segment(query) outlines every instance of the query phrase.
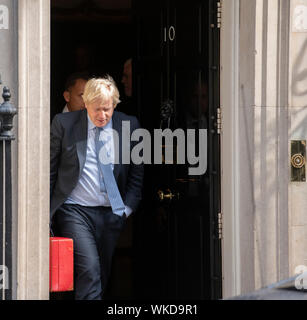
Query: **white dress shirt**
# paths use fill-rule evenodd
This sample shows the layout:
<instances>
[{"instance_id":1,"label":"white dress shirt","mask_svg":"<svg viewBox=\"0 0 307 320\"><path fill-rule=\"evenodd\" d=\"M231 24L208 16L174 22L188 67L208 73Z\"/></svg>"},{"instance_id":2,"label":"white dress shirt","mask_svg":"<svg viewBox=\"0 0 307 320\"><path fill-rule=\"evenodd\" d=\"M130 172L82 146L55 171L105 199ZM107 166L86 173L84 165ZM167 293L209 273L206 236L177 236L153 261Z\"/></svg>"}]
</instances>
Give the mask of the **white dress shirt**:
<instances>
[{"instance_id":1,"label":"white dress shirt","mask_svg":"<svg viewBox=\"0 0 307 320\"><path fill-rule=\"evenodd\" d=\"M69 110L67 106L67 104L66 104L62 112L62 113L66 113L70 111Z\"/></svg>"}]
</instances>

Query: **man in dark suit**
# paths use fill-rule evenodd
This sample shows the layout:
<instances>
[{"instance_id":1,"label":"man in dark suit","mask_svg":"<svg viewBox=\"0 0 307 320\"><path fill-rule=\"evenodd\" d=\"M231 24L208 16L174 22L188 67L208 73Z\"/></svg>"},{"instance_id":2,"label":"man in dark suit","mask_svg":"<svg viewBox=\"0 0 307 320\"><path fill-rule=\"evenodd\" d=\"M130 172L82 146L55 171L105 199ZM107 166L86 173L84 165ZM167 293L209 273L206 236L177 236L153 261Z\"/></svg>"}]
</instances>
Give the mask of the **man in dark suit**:
<instances>
[{"instance_id":1,"label":"man in dark suit","mask_svg":"<svg viewBox=\"0 0 307 320\"><path fill-rule=\"evenodd\" d=\"M114 110L119 101L119 93L115 83L111 77L95 79L89 80L85 88L83 98L87 109L78 111L56 115L52 123L51 132L50 190L51 194L51 225L56 227L56 235L74 239L74 248L75 300L101 300L104 292L110 271L112 256L118 237L127 217L137 209L141 196L143 177L143 165L127 164L122 164L123 135L131 134L135 129L139 128L139 124L136 118ZM129 124L130 132L122 131L124 121ZM136 143L131 143L130 153Z\"/></svg>"}]
</instances>

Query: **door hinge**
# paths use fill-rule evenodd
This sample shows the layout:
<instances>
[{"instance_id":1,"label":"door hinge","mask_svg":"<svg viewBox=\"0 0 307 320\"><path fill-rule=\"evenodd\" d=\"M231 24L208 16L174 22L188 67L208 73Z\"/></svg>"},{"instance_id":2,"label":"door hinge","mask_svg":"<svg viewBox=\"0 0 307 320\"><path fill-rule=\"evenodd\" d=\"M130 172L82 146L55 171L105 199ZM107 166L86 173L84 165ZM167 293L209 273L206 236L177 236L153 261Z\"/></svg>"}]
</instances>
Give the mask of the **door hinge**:
<instances>
[{"instance_id":1,"label":"door hinge","mask_svg":"<svg viewBox=\"0 0 307 320\"><path fill-rule=\"evenodd\" d=\"M223 237L223 215L222 213L218 213L218 238L221 240Z\"/></svg>"},{"instance_id":2,"label":"door hinge","mask_svg":"<svg viewBox=\"0 0 307 320\"><path fill-rule=\"evenodd\" d=\"M222 119L221 108L217 108L217 133L218 134L220 135L222 130Z\"/></svg>"},{"instance_id":3,"label":"door hinge","mask_svg":"<svg viewBox=\"0 0 307 320\"><path fill-rule=\"evenodd\" d=\"M221 28L222 18L222 5L220 1L218 1L217 4L217 28L219 29Z\"/></svg>"}]
</instances>

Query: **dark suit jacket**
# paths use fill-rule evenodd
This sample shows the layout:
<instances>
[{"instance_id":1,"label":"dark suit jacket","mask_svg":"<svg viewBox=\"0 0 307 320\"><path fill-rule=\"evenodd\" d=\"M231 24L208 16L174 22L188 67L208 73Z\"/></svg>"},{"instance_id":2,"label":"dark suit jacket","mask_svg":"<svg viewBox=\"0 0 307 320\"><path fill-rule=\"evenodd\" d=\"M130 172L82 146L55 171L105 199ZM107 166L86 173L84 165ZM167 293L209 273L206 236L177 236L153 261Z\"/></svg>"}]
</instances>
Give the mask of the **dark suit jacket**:
<instances>
[{"instance_id":1,"label":"dark suit jacket","mask_svg":"<svg viewBox=\"0 0 307 320\"><path fill-rule=\"evenodd\" d=\"M50 216L51 222L53 216L56 211L67 199L77 184L85 163L87 146L88 126L87 109L80 111L58 114L54 117L51 128L50 155ZM143 165L136 165L131 162L131 164L114 164L114 175L121 195L124 203L134 211L136 210L141 198L141 192L143 180L143 174L144 170ZM136 118L120 112L114 111L112 119L113 125L113 130L117 131L119 135L119 159L121 159L122 141L122 121L130 121L131 132L139 127L139 123ZM131 151L133 148L136 142L131 142Z\"/></svg>"}]
</instances>

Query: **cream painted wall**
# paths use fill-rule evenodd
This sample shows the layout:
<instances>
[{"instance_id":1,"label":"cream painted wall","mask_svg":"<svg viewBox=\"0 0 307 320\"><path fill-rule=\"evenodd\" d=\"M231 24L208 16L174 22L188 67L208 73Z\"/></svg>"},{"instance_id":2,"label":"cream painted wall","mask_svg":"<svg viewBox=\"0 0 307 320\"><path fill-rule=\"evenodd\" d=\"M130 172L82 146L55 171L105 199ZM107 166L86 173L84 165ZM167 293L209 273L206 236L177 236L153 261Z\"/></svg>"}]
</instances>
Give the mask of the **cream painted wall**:
<instances>
[{"instance_id":1,"label":"cream painted wall","mask_svg":"<svg viewBox=\"0 0 307 320\"><path fill-rule=\"evenodd\" d=\"M297 215L302 219L304 213L298 208L304 208L304 201L295 199L296 209L288 205L294 201L289 175L289 144L292 128L291 118L295 117L288 100L292 95L292 90L289 82L291 71L293 53L289 50L290 32L290 0L243 0L239 2L238 14L234 13L235 4L232 8L226 0L223 3L221 56L222 74L221 94L223 121L222 146L222 204L224 219L224 241L223 254L224 276L224 298L250 292L293 275L294 271L292 265L295 258L307 249L303 241L299 244L293 233L293 217ZM230 43L223 34L235 31L237 26L238 35L232 34L235 43ZM301 239L305 230L301 221L300 230L295 235ZM229 60L227 55L237 51L237 59ZM231 81L235 81L232 92L225 90ZM304 193L305 184L299 186ZM233 63L231 68L227 63ZM232 170L231 174L226 170ZM238 79L231 72L237 75ZM232 149L226 147L230 145ZM228 182L231 187L227 187Z\"/></svg>"},{"instance_id":2,"label":"cream painted wall","mask_svg":"<svg viewBox=\"0 0 307 320\"><path fill-rule=\"evenodd\" d=\"M223 215L222 263L223 283L223 298L239 295L241 292L241 272L240 249L239 204L239 192L237 192L239 186L240 172L239 168L240 164L240 156L236 151L239 139L239 128L234 124L238 123L239 111L238 101L239 85L239 18L240 10L239 1L235 0L223 0L222 5L221 46L220 50L221 54L221 67L220 71L221 81L220 87L221 93L222 126L221 139L221 207Z\"/></svg>"},{"instance_id":3,"label":"cream painted wall","mask_svg":"<svg viewBox=\"0 0 307 320\"><path fill-rule=\"evenodd\" d=\"M18 300L36 300L49 299L49 196L49 177L50 149L49 145L50 135L50 2L46 0L18 0L19 19L18 35L19 53L18 57L19 73L19 115L18 128L19 132L18 147L18 253Z\"/></svg>"},{"instance_id":4,"label":"cream painted wall","mask_svg":"<svg viewBox=\"0 0 307 320\"><path fill-rule=\"evenodd\" d=\"M307 140L307 0L291 0L290 42L290 66L289 70L290 74L289 97L290 126L289 135L289 139L298 140L302 139ZM306 212L307 200L307 182L303 183L291 183L289 187L290 200L289 204L290 216L289 220L290 224L290 256L291 258L290 269L293 273L297 265L307 265L307 216Z\"/></svg>"},{"instance_id":5,"label":"cream painted wall","mask_svg":"<svg viewBox=\"0 0 307 320\"><path fill-rule=\"evenodd\" d=\"M242 156L242 168L240 185L241 261L242 268L241 279L241 294L260 288L288 277L291 273L289 269L290 258L289 253L289 230L288 187L289 183L288 152L289 110L287 101L289 56L288 52L289 24L289 9L290 1L267 0L242 0L240 4L240 62L240 117L239 126L242 131L239 149Z\"/></svg>"},{"instance_id":6,"label":"cream painted wall","mask_svg":"<svg viewBox=\"0 0 307 320\"><path fill-rule=\"evenodd\" d=\"M289 59L288 50L289 1L272 0L268 1L256 0L256 18L255 55L255 73L254 104L242 105L245 110L253 110L253 119L254 125L252 142L254 146L253 163L253 200L254 204L253 219L254 277L255 290L289 276L289 214L287 202L288 198L289 171L288 166L288 130L289 132L287 94L288 82L288 71Z\"/></svg>"}]
</instances>

